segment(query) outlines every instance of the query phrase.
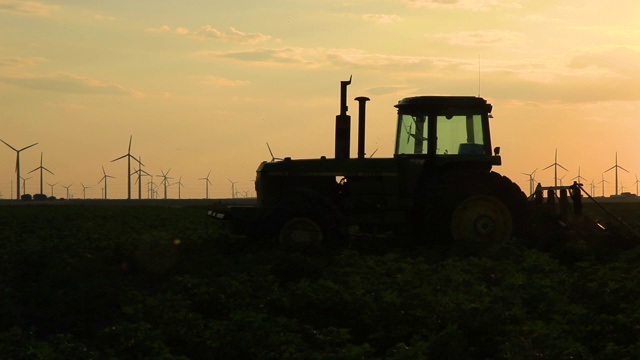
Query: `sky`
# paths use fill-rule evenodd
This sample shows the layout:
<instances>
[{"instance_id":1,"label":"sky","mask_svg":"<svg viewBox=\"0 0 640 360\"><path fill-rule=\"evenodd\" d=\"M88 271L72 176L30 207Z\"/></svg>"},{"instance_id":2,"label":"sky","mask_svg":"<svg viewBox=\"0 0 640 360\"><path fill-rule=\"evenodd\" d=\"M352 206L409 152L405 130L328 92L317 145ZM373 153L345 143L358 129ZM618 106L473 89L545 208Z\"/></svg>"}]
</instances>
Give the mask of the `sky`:
<instances>
[{"instance_id":1,"label":"sky","mask_svg":"<svg viewBox=\"0 0 640 360\"><path fill-rule=\"evenodd\" d=\"M163 173L170 177L167 197L205 198L207 175L210 179L209 198L231 198L233 181L237 197L254 196L255 171L262 160L271 160L267 141L276 157L311 158L334 155L335 116L339 113L339 83L353 75L348 97L352 124L352 156L356 156L357 96L368 96L366 152L377 157L393 156L396 119L394 104L403 97L419 95L480 95L493 104L492 143L501 147L503 165L493 169L515 181L528 195L530 172L545 186L554 183L553 162L557 150L558 174L566 185L580 174L588 192L609 195L615 192L615 165L617 155L619 190L635 193L640 169L640 126L640 2L629 0L596 1L590 0L174 0L44 1L0 0L0 138L17 149L39 143L21 153L21 172L29 194L39 193L39 170L41 155L44 167L55 174L44 173L44 193L67 198L102 198L103 166L107 176L108 198L127 198L127 161L111 161L127 153L131 137L131 155L142 158L143 168L159 185ZM4 199L16 195L15 152L0 142L0 193ZM143 177L143 197L147 196L148 177ZM164 197L164 187L158 187L158 198ZM139 195L134 181L133 198Z\"/></svg>"}]
</instances>

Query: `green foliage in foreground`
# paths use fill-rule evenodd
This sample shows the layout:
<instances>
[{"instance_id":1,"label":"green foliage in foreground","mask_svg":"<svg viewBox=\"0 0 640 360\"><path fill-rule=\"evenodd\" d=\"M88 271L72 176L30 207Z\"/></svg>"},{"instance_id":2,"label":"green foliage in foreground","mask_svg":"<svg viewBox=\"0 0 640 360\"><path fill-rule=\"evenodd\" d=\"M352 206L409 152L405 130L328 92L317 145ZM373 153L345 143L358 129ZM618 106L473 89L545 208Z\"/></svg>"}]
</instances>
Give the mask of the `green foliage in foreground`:
<instances>
[{"instance_id":1,"label":"green foliage in foreground","mask_svg":"<svg viewBox=\"0 0 640 360\"><path fill-rule=\"evenodd\" d=\"M319 254L286 253L275 247L229 236L213 222L205 229L205 208L135 207L66 206L0 206L0 358L5 359L404 359L428 358L445 359L640 359L640 249L599 257L572 253L570 257L505 245L479 256L436 256L427 249L393 249L386 251L343 249Z\"/></svg>"}]
</instances>

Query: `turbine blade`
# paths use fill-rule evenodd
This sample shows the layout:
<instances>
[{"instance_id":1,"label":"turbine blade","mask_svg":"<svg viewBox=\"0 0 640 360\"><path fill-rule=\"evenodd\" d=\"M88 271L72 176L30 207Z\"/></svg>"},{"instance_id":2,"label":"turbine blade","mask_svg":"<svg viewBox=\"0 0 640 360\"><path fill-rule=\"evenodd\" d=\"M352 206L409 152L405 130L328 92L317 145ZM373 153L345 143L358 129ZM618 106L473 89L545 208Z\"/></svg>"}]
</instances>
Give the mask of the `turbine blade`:
<instances>
[{"instance_id":1,"label":"turbine blade","mask_svg":"<svg viewBox=\"0 0 640 360\"><path fill-rule=\"evenodd\" d=\"M115 159L110 162L113 162L119 160L128 156L128 154L126 154L122 156Z\"/></svg>"},{"instance_id":2,"label":"turbine blade","mask_svg":"<svg viewBox=\"0 0 640 360\"><path fill-rule=\"evenodd\" d=\"M13 150L17 152L18 152L18 150L4 141L2 140L0 138L0 142L1 140L2 142Z\"/></svg>"},{"instance_id":3,"label":"turbine blade","mask_svg":"<svg viewBox=\"0 0 640 360\"><path fill-rule=\"evenodd\" d=\"M627 172L630 172L624 168L620 166L618 166L619 168Z\"/></svg>"},{"instance_id":4,"label":"turbine blade","mask_svg":"<svg viewBox=\"0 0 640 360\"><path fill-rule=\"evenodd\" d=\"M34 146L38 144L39 143L36 143L32 144L17 151L22 151Z\"/></svg>"}]
</instances>

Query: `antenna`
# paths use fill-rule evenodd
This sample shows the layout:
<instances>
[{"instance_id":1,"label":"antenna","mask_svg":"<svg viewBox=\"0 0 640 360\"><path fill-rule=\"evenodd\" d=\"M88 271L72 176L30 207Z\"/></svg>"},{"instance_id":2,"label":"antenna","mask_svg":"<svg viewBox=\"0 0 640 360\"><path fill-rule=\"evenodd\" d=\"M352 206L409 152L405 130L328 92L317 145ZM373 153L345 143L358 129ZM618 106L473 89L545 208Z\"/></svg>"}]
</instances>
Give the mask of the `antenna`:
<instances>
[{"instance_id":1,"label":"antenna","mask_svg":"<svg viewBox=\"0 0 640 360\"><path fill-rule=\"evenodd\" d=\"M20 173L20 152L24 151L25 150L38 144L39 143L35 143L20 149L17 149L7 143L3 140L0 139L2 142L16 152L16 166L15 171L16 173L17 199L20 200L21 193L20 188L20 182L21 178Z\"/></svg>"},{"instance_id":2,"label":"antenna","mask_svg":"<svg viewBox=\"0 0 640 360\"><path fill-rule=\"evenodd\" d=\"M481 67L480 58L480 54L478 54L478 97L480 97L481 79Z\"/></svg>"}]
</instances>

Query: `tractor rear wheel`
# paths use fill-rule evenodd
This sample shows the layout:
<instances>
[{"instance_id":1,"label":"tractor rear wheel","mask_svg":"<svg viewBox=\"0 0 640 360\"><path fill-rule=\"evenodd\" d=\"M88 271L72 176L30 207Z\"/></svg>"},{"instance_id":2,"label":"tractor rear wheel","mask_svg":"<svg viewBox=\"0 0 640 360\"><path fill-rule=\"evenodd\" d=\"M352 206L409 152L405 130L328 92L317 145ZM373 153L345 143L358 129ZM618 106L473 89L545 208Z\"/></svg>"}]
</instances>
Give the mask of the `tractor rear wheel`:
<instances>
[{"instance_id":1,"label":"tractor rear wheel","mask_svg":"<svg viewBox=\"0 0 640 360\"><path fill-rule=\"evenodd\" d=\"M510 240L513 230L513 223L510 211L503 202L494 197L485 195L478 195L467 198L455 208L451 218L451 231L452 235L455 240L464 240L488 242L498 242Z\"/></svg>"}]
</instances>

